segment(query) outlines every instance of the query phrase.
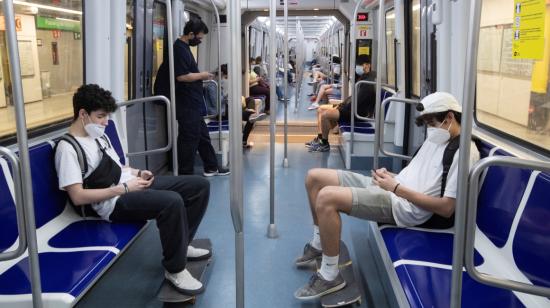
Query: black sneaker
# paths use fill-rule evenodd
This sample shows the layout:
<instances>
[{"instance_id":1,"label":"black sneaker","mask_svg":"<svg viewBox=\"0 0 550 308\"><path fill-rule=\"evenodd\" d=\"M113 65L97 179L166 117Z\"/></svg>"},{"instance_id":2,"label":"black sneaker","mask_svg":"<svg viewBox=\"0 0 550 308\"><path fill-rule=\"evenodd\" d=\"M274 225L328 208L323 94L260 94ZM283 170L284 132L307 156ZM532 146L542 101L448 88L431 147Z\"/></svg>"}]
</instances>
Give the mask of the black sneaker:
<instances>
[{"instance_id":1,"label":"black sneaker","mask_svg":"<svg viewBox=\"0 0 550 308\"><path fill-rule=\"evenodd\" d=\"M300 267L304 267L310 265L311 263L316 261L317 259L322 257L322 251L315 248L309 243L307 243L304 248L302 256L298 257L295 261L296 266Z\"/></svg>"},{"instance_id":2,"label":"black sneaker","mask_svg":"<svg viewBox=\"0 0 550 308\"><path fill-rule=\"evenodd\" d=\"M347 285L340 272L334 280L330 281L324 279L318 271L310 278L310 281L304 286L296 291L294 295L297 299L302 300L311 300L316 299L320 297L343 289Z\"/></svg>"},{"instance_id":3,"label":"black sneaker","mask_svg":"<svg viewBox=\"0 0 550 308\"><path fill-rule=\"evenodd\" d=\"M319 137L316 137L310 141L305 143L305 146L309 148L310 147L315 146L313 145L319 144L320 140Z\"/></svg>"},{"instance_id":4,"label":"black sneaker","mask_svg":"<svg viewBox=\"0 0 550 308\"><path fill-rule=\"evenodd\" d=\"M317 144L310 146L309 150L307 151L312 152L326 152L330 151L330 146L327 142L326 144L322 143L317 143Z\"/></svg>"},{"instance_id":5,"label":"black sneaker","mask_svg":"<svg viewBox=\"0 0 550 308\"><path fill-rule=\"evenodd\" d=\"M204 171L203 175L206 177L219 176L223 176L228 175L230 174L230 170L227 168L219 167L218 170Z\"/></svg>"}]
</instances>

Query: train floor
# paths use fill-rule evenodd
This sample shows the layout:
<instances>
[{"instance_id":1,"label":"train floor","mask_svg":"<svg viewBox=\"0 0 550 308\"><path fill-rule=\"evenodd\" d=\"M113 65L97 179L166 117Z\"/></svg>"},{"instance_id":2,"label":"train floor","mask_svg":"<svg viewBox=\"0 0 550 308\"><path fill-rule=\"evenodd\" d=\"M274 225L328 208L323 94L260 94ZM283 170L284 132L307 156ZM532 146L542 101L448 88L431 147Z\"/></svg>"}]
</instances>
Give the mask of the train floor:
<instances>
[{"instance_id":1,"label":"train floor","mask_svg":"<svg viewBox=\"0 0 550 308\"><path fill-rule=\"evenodd\" d=\"M245 307L320 307L319 301L306 303L294 299L293 292L307 282L312 272L297 269L292 262L301 253L303 246L312 237L312 223L303 182L306 172L313 167L344 168L337 148L325 153L308 153L303 144L289 144L289 168L282 168L283 144L276 144L275 193L275 220L279 235L277 239L268 239L266 233L269 222L269 145L262 142L244 154L244 227L245 249ZM163 269L160 262L162 256L157 227L153 222L134 244L129 248L77 305L79 307L162 307L163 303L156 299L156 293L163 280ZM229 207L229 177L212 177L211 181L211 197L208 210L195 238L210 238L213 245L213 260L207 272L206 291L198 297L195 307L235 307L235 267L234 234ZM367 243L364 235L366 222L343 215L343 240L348 244L363 295L362 307L387 307L384 293L379 285L375 268L365 271L359 264L369 262ZM370 291L366 291L368 281L372 281Z\"/></svg>"}]
</instances>

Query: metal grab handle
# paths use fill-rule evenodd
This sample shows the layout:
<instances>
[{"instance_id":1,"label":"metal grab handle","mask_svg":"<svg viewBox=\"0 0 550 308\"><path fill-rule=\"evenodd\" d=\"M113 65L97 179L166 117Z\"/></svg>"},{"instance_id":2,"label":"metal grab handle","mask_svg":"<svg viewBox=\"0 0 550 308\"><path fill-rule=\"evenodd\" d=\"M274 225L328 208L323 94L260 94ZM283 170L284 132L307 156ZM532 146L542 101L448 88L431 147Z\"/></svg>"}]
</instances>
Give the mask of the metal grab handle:
<instances>
[{"instance_id":1,"label":"metal grab handle","mask_svg":"<svg viewBox=\"0 0 550 308\"><path fill-rule=\"evenodd\" d=\"M166 105L166 115L168 131L167 137L168 141L166 146L162 148L131 153L126 153L126 157L131 157L155 154L169 152L172 148L173 142L171 126L172 128L172 111L170 107L170 101L164 96L159 95L157 96L153 96L142 98L135 99L117 103L117 107L121 107L136 104L141 104L156 101L160 101Z\"/></svg>"},{"instance_id":2,"label":"metal grab handle","mask_svg":"<svg viewBox=\"0 0 550 308\"><path fill-rule=\"evenodd\" d=\"M465 260L465 266L468 273L478 282L492 286L546 297L550 297L550 288L546 287L532 285L506 279L497 278L487 274L479 272L475 267L474 262L474 250L476 226L477 204L477 199L479 194L480 176L484 170L492 166L499 166L523 168L550 172L550 163L548 162L526 160L514 157L498 156L493 156L479 160L473 167L469 174L468 201L466 221L466 235L464 256Z\"/></svg>"},{"instance_id":3,"label":"metal grab handle","mask_svg":"<svg viewBox=\"0 0 550 308\"><path fill-rule=\"evenodd\" d=\"M379 141L375 144L375 151L376 153L380 152L385 155L389 157L393 157L400 158L404 160L411 160L412 156L403 155L385 150L384 147L384 142L383 138L384 134L385 112L385 106L391 102L399 102L411 105L416 105L421 104L419 100L408 99L395 97L388 97L382 102L381 107L378 114L380 115L381 119L380 121L381 125L375 129L375 134L379 134L379 138L374 138Z\"/></svg>"},{"instance_id":4,"label":"metal grab handle","mask_svg":"<svg viewBox=\"0 0 550 308\"><path fill-rule=\"evenodd\" d=\"M358 114L357 107L358 87L362 84L367 84L376 86L377 82L375 81L361 80L355 83L354 90L354 95L352 95L352 114L355 115L351 117L350 133L351 151L352 155L354 151L355 117L365 121L374 122L376 128L376 113L373 118L363 117ZM381 86L387 91L395 95L396 93L390 84L381 83ZM379 153L376 150L375 153Z\"/></svg>"},{"instance_id":5,"label":"metal grab handle","mask_svg":"<svg viewBox=\"0 0 550 308\"><path fill-rule=\"evenodd\" d=\"M19 235L17 249L8 252L0 253L0 261L4 261L14 259L22 255L27 248L27 241L25 229L25 220L23 192L23 188L21 180L21 172L19 158L10 150L4 147L0 147L0 156L5 156L12 166L15 195L15 203L17 222L17 227Z\"/></svg>"}]
</instances>

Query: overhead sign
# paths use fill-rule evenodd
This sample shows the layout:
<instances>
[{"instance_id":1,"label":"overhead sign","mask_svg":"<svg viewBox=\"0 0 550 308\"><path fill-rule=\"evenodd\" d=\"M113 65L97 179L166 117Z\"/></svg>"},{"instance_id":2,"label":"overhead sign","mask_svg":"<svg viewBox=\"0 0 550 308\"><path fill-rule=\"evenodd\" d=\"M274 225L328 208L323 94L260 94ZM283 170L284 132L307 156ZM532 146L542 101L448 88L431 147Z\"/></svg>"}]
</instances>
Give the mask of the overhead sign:
<instances>
[{"instance_id":1,"label":"overhead sign","mask_svg":"<svg viewBox=\"0 0 550 308\"><path fill-rule=\"evenodd\" d=\"M545 4L546 0L514 0L514 17L512 29L512 58L517 59L530 59L539 60L543 58L544 54L544 40L545 18Z\"/></svg>"},{"instance_id":2,"label":"overhead sign","mask_svg":"<svg viewBox=\"0 0 550 308\"><path fill-rule=\"evenodd\" d=\"M81 28L80 21L74 20L76 21L65 20L46 17L41 16L37 16L36 21L36 28L38 29L59 30L77 32L81 32Z\"/></svg>"}]
</instances>

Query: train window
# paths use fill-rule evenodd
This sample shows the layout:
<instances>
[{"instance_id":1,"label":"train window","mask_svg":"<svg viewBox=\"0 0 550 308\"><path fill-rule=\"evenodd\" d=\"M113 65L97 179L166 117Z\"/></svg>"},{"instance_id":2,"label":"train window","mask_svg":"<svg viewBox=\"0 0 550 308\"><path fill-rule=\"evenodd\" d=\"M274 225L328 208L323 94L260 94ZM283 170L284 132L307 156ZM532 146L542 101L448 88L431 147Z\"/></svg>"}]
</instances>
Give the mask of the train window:
<instances>
[{"instance_id":1,"label":"train window","mask_svg":"<svg viewBox=\"0 0 550 308\"><path fill-rule=\"evenodd\" d=\"M483 2L477 69L476 107L475 111L476 121L479 125L516 137L524 142L528 142L546 150L550 150L550 100L549 87L550 73L548 61L550 53L550 43L541 43L538 56L513 57L514 42L521 33L514 31L514 0L494 0ZM546 14L542 14L541 20L543 25L546 17L545 38L549 35L548 28L550 13L550 6L546 5L544 9Z\"/></svg>"},{"instance_id":2,"label":"train window","mask_svg":"<svg viewBox=\"0 0 550 308\"><path fill-rule=\"evenodd\" d=\"M412 72L412 94L420 98L420 76L421 72L420 67L420 46L421 42L420 29L421 25L420 21L421 19L420 4L420 0L413 0L411 8L412 8L412 47L412 64L411 68Z\"/></svg>"},{"instance_id":3,"label":"train window","mask_svg":"<svg viewBox=\"0 0 550 308\"><path fill-rule=\"evenodd\" d=\"M153 29L152 33L153 39L152 57L153 69L152 77L153 81L152 84L154 84L156 77L158 69L162 63L164 58L164 49L165 45L164 42L165 36L167 39L166 22L166 6L164 3L154 2L153 9Z\"/></svg>"},{"instance_id":4,"label":"train window","mask_svg":"<svg viewBox=\"0 0 550 308\"><path fill-rule=\"evenodd\" d=\"M19 1L14 5L16 22L16 31L18 40L23 93L27 120L27 128L31 130L66 121L72 118L72 96L74 92L83 82L83 60L82 19L82 1L57 1L37 6L30 2ZM11 88L10 63L8 56L4 21L0 25L0 109L0 139L6 139L14 135L16 131L14 109ZM3 15L3 7L0 7L0 15Z\"/></svg>"},{"instance_id":5,"label":"train window","mask_svg":"<svg viewBox=\"0 0 550 308\"><path fill-rule=\"evenodd\" d=\"M391 9L386 12L385 20L386 26L386 51L387 49L386 56L386 70L387 82L389 85L396 86L395 75L395 46L394 42L395 30L395 9Z\"/></svg>"}]
</instances>

